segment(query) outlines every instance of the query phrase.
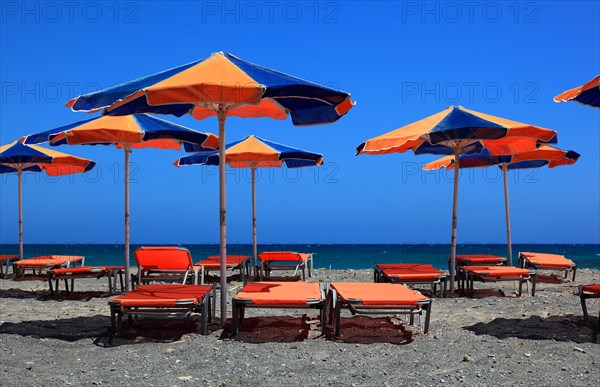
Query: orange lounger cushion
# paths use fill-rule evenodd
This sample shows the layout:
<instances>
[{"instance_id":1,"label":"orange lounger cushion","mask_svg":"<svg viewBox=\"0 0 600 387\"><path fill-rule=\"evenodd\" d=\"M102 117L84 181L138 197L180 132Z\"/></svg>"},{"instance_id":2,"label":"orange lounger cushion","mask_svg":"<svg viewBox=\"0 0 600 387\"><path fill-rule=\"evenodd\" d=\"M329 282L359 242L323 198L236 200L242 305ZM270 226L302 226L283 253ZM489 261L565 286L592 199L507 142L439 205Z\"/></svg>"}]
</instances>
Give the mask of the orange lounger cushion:
<instances>
[{"instance_id":1,"label":"orange lounger cushion","mask_svg":"<svg viewBox=\"0 0 600 387\"><path fill-rule=\"evenodd\" d=\"M588 292L596 294L600 294L600 282L599 284L595 284L587 285L582 286L582 290L585 292Z\"/></svg>"},{"instance_id":2,"label":"orange lounger cushion","mask_svg":"<svg viewBox=\"0 0 600 387\"><path fill-rule=\"evenodd\" d=\"M63 268L55 269L51 270L54 275L73 274L98 273L105 272L111 270L115 270L119 269L124 270L124 266L82 266L84 267Z\"/></svg>"},{"instance_id":3,"label":"orange lounger cushion","mask_svg":"<svg viewBox=\"0 0 600 387\"><path fill-rule=\"evenodd\" d=\"M233 298L237 300L250 300L253 305L276 305L280 304L287 305L305 305L323 300L319 283L291 282L252 282L245 285L241 291Z\"/></svg>"},{"instance_id":4,"label":"orange lounger cushion","mask_svg":"<svg viewBox=\"0 0 600 387\"><path fill-rule=\"evenodd\" d=\"M311 254L304 253L290 252L264 252L259 254L259 259L264 262L273 261L291 261L306 262L311 256Z\"/></svg>"},{"instance_id":5,"label":"orange lounger cushion","mask_svg":"<svg viewBox=\"0 0 600 387\"><path fill-rule=\"evenodd\" d=\"M474 274L482 276L495 277L526 276L530 274L530 270L526 269L509 266L468 266L463 269L464 270Z\"/></svg>"},{"instance_id":6,"label":"orange lounger cushion","mask_svg":"<svg viewBox=\"0 0 600 387\"><path fill-rule=\"evenodd\" d=\"M152 285L140 285L135 289L123 295L117 296L109 299L109 303L118 303L122 307L170 307L182 304L198 304L206 294L212 292L212 287L205 285L191 285L169 284L154 284Z\"/></svg>"},{"instance_id":7,"label":"orange lounger cushion","mask_svg":"<svg viewBox=\"0 0 600 387\"><path fill-rule=\"evenodd\" d=\"M47 256L42 256L21 260L14 262L15 265L21 268L38 268L51 267L64 264L71 262L80 262L85 258L82 256L70 256L52 255Z\"/></svg>"},{"instance_id":8,"label":"orange lounger cushion","mask_svg":"<svg viewBox=\"0 0 600 387\"><path fill-rule=\"evenodd\" d=\"M473 255L457 255L456 260L460 262L474 264L489 264L500 263L506 261L505 257L483 254L477 254Z\"/></svg>"},{"instance_id":9,"label":"orange lounger cushion","mask_svg":"<svg viewBox=\"0 0 600 387\"><path fill-rule=\"evenodd\" d=\"M521 252L521 256L523 256L531 264L535 266L553 267L560 268L568 268L574 266L575 264L573 261L561 255L553 254L539 253L525 252Z\"/></svg>"},{"instance_id":10,"label":"orange lounger cushion","mask_svg":"<svg viewBox=\"0 0 600 387\"><path fill-rule=\"evenodd\" d=\"M425 301L429 299L418 292L417 292L400 285L385 283L354 283L349 282L345 283L332 283L331 288L337 291L339 296L343 302L356 303L360 303L364 305L384 305L389 306L394 305L401 306L408 305L416 307L420 301Z\"/></svg>"},{"instance_id":11,"label":"orange lounger cushion","mask_svg":"<svg viewBox=\"0 0 600 387\"><path fill-rule=\"evenodd\" d=\"M12 261L18 259L19 259L19 255L0 255L0 262L8 261Z\"/></svg>"},{"instance_id":12,"label":"orange lounger cushion","mask_svg":"<svg viewBox=\"0 0 600 387\"><path fill-rule=\"evenodd\" d=\"M411 281L409 280L420 281L435 280L446 274L442 271L428 264L378 264L374 266L381 270L385 276L392 277L402 280Z\"/></svg>"},{"instance_id":13,"label":"orange lounger cushion","mask_svg":"<svg viewBox=\"0 0 600 387\"><path fill-rule=\"evenodd\" d=\"M204 266L205 269L209 269L220 268L220 256L216 255L217 256L210 256L203 260L196 263L195 266ZM235 267L246 262L249 258L249 256L227 255L226 258L226 267Z\"/></svg>"},{"instance_id":14,"label":"orange lounger cushion","mask_svg":"<svg viewBox=\"0 0 600 387\"><path fill-rule=\"evenodd\" d=\"M135 251L134 256L138 265L144 268L144 270L185 270L189 269L193 266L190 251L184 248L167 246L162 247L142 247Z\"/></svg>"}]
</instances>

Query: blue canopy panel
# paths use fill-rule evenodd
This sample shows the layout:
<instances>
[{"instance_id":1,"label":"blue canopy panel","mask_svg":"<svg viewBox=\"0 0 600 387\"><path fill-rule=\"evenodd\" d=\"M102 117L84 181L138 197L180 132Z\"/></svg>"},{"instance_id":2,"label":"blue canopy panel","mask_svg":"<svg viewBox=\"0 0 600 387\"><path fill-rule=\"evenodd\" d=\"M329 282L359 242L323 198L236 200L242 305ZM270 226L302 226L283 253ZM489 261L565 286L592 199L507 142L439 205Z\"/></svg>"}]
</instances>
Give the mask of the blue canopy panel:
<instances>
[{"instance_id":1,"label":"blue canopy panel","mask_svg":"<svg viewBox=\"0 0 600 387\"><path fill-rule=\"evenodd\" d=\"M171 139L199 146L206 141L207 135L203 133L193 130L177 124L144 114L133 115L140 128L144 133L143 141L158 139Z\"/></svg>"},{"instance_id":2,"label":"blue canopy panel","mask_svg":"<svg viewBox=\"0 0 600 387\"><path fill-rule=\"evenodd\" d=\"M183 157L178 159L177 165L208 165L219 166L219 151L212 151L210 152L202 152Z\"/></svg>"},{"instance_id":3,"label":"blue canopy panel","mask_svg":"<svg viewBox=\"0 0 600 387\"><path fill-rule=\"evenodd\" d=\"M9 173L15 173L19 171L15 168L14 168L0 164L0 174ZM23 172L42 172L42 168L38 165L33 165L22 169Z\"/></svg>"},{"instance_id":4,"label":"blue canopy panel","mask_svg":"<svg viewBox=\"0 0 600 387\"><path fill-rule=\"evenodd\" d=\"M585 91L578 96L574 98L575 101L592 106L600 108L600 87L594 87Z\"/></svg>"},{"instance_id":5,"label":"blue canopy panel","mask_svg":"<svg viewBox=\"0 0 600 387\"><path fill-rule=\"evenodd\" d=\"M431 144L438 144L446 141L466 139L483 139L488 140L499 139L506 136L508 128L487 120L483 119L472 114L464 111L455 106L441 121L430 130L428 134Z\"/></svg>"},{"instance_id":6,"label":"blue canopy panel","mask_svg":"<svg viewBox=\"0 0 600 387\"><path fill-rule=\"evenodd\" d=\"M292 159L291 159L285 159L284 162L288 168L299 168L304 167L317 166L318 162L315 160Z\"/></svg>"},{"instance_id":7,"label":"blue canopy panel","mask_svg":"<svg viewBox=\"0 0 600 387\"><path fill-rule=\"evenodd\" d=\"M87 111L99 109L107 107L116 102L122 100L140 90L162 81L195 65L203 61L203 59L157 73L128 82L119 84L105 89L78 97L72 107L73 110L80 111ZM147 109L142 112L148 112ZM126 113L121 115L132 114ZM145 97L142 98L145 102Z\"/></svg>"},{"instance_id":8,"label":"blue canopy panel","mask_svg":"<svg viewBox=\"0 0 600 387\"><path fill-rule=\"evenodd\" d=\"M526 169L539 168L549 164L549 161L545 160L529 160L525 161L522 161L508 164L507 167L508 170Z\"/></svg>"},{"instance_id":9,"label":"blue canopy panel","mask_svg":"<svg viewBox=\"0 0 600 387\"><path fill-rule=\"evenodd\" d=\"M186 152L193 152L212 153L213 149L209 149L201 146L197 144L185 144L184 142L184 147ZM243 139L235 142L230 143L225 145L226 150L233 146L237 145L238 144L247 139L247 137ZM218 151L214 153L218 155ZM218 163L214 165L218 165Z\"/></svg>"},{"instance_id":10,"label":"blue canopy panel","mask_svg":"<svg viewBox=\"0 0 600 387\"><path fill-rule=\"evenodd\" d=\"M5 164L13 164L36 163L51 163L53 158L46 154L23 144L17 141L14 145L4 150L0 155L0 163Z\"/></svg>"},{"instance_id":11,"label":"blue canopy panel","mask_svg":"<svg viewBox=\"0 0 600 387\"><path fill-rule=\"evenodd\" d=\"M98 119L100 117L96 117L89 119L80 121L70 124L38 133L26 136L24 143L27 144L37 144L49 141L53 139L56 135L62 132ZM60 145L67 144L66 138L51 145Z\"/></svg>"},{"instance_id":12,"label":"blue canopy panel","mask_svg":"<svg viewBox=\"0 0 600 387\"><path fill-rule=\"evenodd\" d=\"M426 141L420 145L413 151L415 155L425 154L446 155L450 155L454 154L454 149L450 146L439 144L433 145ZM465 146L461 147L460 154L480 154L484 148L482 143L479 141L477 141Z\"/></svg>"}]
</instances>

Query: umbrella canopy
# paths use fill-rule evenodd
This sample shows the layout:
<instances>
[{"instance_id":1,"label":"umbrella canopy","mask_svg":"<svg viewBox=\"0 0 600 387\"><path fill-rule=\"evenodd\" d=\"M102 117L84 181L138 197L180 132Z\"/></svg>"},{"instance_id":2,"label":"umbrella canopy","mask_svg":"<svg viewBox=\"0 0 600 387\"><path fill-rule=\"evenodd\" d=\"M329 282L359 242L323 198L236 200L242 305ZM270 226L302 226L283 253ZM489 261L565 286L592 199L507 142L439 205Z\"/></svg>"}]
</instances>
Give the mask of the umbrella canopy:
<instances>
[{"instance_id":1,"label":"umbrella canopy","mask_svg":"<svg viewBox=\"0 0 600 387\"><path fill-rule=\"evenodd\" d=\"M296 168L323 165L323 155L291 147L270 141L251 135L239 141L228 144L225 151L226 163L233 168L251 168L252 178L252 218L253 240L253 266L256 271L257 253L256 210L256 188L255 180L256 168L262 168L281 167L285 164L289 168ZM177 167L184 165L219 165L219 151L202 152L180 158L174 163Z\"/></svg>"},{"instance_id":2,"label":"umbrella canopy","mask_svg":"<svg viewBox=\"0 0 600 387\"><path fill-rule=\"evenodd\" d=\"M504 156L492 156L486 150L480 154L466 155L459 157L459 164L460 168L466 168L485 167L496 165L503 171L506 225L508 256L510 264L512 265L512 250L510 220L509 198L508 193L507 170L539 168L546 165L550 168L563 165L572 165L579 159L580 155L576 152L563 150L545 145L527 152ZM443 168L450 169L455 169L454 156L447 156L427 164L422 168L425 170L435 170Z\"/></svg>"},{"instance_id":3,"label":"umbrella canopy","mask_svg":"<svg viewBox=\"0 0 600 387\"><path fill-rule=\"evenodd\" d=\"M457 167L454 174L454 191L451 242L451 250L449 267L450 275L450 291L453 295L456 249L456 242L459 156L463 154L481 153L484 149L494 155L501 155L517 153L535 149L540 142L553 143L557 141L557 136L555 131L470 110L459 106L448 108L441 112L361 143L356 150L357 154L386 154L411 150L416 154L453 154Z\"/></svg>"},{"instance_id":4,"label":"umbrella canopy","mask_svg":"<svg viewBox=\"0 0 600 387\"><path fill-rule=\"evenodd\" d=\"M6 145L0 147L0 173L18 173L18 194L19 216L19 258L23 260L23 226L22 203L22 172L40 172L44 171L51 176L58 176L77 173L86 172L92 169L96 165L93 161L33 145L25 145L19 141L15 141Z\"/></svg>"},{"instance_id":5,"label":"umbrella canopy","mask_svg":"<svg viewBox=\"0 0 600 387\"><path fill-rule=\"evenodd\" d=\"M48 141L50 145L55 146L64 144L73 145L113 145L124 149L125 157L124 167L125 171L125 253L125 287L129 290L129 246L130 242L129 213L129 157L133 148L151 148L180 150L182 145L191 149L195 146L213 150L218 144L218 139L215 135L199 132L192 129L144 114L119 117L104 116L78 122L39 133L29 135L24 138L25 143L38 143Z\"/></svg>"},{"instance_id":6,"label":"umbrella canopy","mask_svg":"<svg viewBox=\"0 0 600 387\"><path fill-rule=\"evenodd\" d=\"M205 59L196 61L171 69L73 99L66 105L76 111L92 111L104 109L104 115L125 115L135 113L155 113L179 116L190 114L199 120L216 115L219 123L219 160L220 229L221 323L226 324L227 288L225 267L226 255L226 222L225 123L228 116L248 118L265 117L284 120L289 114L294 125L313 125L336 122L354 106L348 93L317 84L248 62L228 53L218 52Z\"/></svg>"},{"instance_id":7,"label":"umbrella canopy","mask_svg":"<svg viewBox=\"0 0 600 387\"><path fill-rule=\"evenodd\" d=\"M555 102L563 102L574 101L597 108L600 108L600 74L585 84L563 92L553 98Z\"/></svg>"}]
</instances>

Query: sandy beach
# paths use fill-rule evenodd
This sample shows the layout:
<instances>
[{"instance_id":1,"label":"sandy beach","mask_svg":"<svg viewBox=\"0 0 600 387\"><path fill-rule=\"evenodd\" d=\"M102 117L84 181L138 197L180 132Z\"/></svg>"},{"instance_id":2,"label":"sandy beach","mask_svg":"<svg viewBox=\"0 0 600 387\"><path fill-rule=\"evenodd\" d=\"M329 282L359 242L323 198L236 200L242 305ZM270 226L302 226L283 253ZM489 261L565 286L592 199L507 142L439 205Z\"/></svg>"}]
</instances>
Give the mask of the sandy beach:
<instances>
[{"instance_id":1,"label":"sandy beach","mask_svg":"<svg viewBox=\"0 0 600 387\"><path fill-rule=\"evenodd\" d=\"M397 385L594 385L600 378L600 358L599 331L585 327L575 285L600 281L600 270L579 270L576 282L553 283L547 282L538 283L535 297L514 295L515 288L511 282L476 284L475 298L458 297L434 300L430 332L424 336L418 326L396 317L352 317L348 311L343 312L342 333L338 338L320 335L317 311L307 310L250 309L237 337L231 338L228 330L212 324L208 336L199 335L199 317L183 320L141 319L110 345L108 339L109 311L104 280L87 279L77 281L74 293L49 296L46 281L0 279L0 361L2 385L149 385L164 386L205 385L216 386L239 385ZM372 270L331 270L319 269L310 280L323 282L344 281L372 281ZM591 302L592 323L597 323L598 302ZM241 283L233 280L229 290L232 296L240 288Z\"/></svg>"}]
</instances>

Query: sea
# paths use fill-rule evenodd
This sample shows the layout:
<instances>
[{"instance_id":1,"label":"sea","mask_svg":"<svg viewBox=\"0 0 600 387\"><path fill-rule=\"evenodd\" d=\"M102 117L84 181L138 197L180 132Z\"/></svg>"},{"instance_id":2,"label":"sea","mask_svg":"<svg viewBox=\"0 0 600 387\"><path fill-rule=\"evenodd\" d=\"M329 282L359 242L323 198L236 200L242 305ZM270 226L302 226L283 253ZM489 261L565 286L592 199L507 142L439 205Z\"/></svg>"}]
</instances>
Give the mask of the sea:
<instances>
[{"instance_id":1,"label":"sea","mask_svg":"<svg viewBox=\"0 0 600 387\"><path fill-rule=\"evenodd\" d=\"M378 263L427 263L442 269L447 269L450 246L446 244L259 244L258 251L294 251L314 254L314 267L332 269L367 269ZM124 246L120 244L25 244L24 249L25 258L43 255L84 255L86 265L122 265L124 261ZM519 252L539 252L563 255L576 262L578 268L591 268L600 269L600 244L513 244L513 262L515 266ZM456 254L489 254L507 257L507 248L505 244L458 244ZM219 255L219 244L172 244L190 249L194 262L200 261L209 255ZM228 255L245 255L252 256L252 244L229 244L227 250ZM18 254L18 244L1 244L0 254ZM131 255L130 264L135 265L133 252L142 245L132 244L130 248ZM152 246L150 243L143 246Z\"/></svg>"}]
</instances>

